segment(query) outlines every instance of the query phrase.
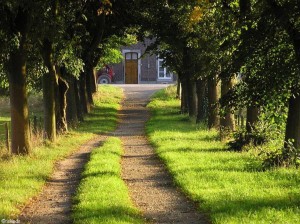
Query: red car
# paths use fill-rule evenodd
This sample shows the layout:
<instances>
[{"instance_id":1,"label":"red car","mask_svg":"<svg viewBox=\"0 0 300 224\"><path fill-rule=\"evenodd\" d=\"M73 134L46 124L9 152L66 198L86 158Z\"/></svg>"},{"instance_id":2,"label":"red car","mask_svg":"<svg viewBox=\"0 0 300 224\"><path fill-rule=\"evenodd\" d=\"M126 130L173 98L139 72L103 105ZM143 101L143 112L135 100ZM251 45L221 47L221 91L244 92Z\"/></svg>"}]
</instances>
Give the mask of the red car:
<instances>
[{"instance_id":1,"label":"red car","mask_svg":"<svg viewBox=\"0 0 300 224\"><path fill-rule=\"evenodd\" d=\"M97 83L100 84L108 84L112 83L114 75L114 72L112 67L107 65L105 65L105 67L97 72Z\"/></svg>"}]
</instances>

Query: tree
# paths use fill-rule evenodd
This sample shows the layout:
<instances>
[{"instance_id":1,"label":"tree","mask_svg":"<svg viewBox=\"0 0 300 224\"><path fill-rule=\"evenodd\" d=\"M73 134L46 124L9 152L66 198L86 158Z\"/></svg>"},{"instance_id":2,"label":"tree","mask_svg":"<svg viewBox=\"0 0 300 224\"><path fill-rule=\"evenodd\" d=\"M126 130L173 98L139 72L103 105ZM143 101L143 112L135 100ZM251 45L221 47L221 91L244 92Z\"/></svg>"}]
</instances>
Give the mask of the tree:
<instances>
[{"instance_id":1,"label":"tree","mask_svg":"<svg viewBox=\"0 0 300 224\"><path fill-rule=\"evenodd\" d=\"M0 24L0 32L4 42L4 51L2 51L2 55L8 59L4 60L8 73L9 87L10 93L11 115L12 140L11 145L12 154L26 154L30 152L30 139L28 109L26 81L27 74L26 71L26 65L29 33L31 28L32 23L31 12L34 7L31 1L25 3L13 2L10 3L4 2L0 3L0 10L2 17Z\"/></svg>"},{"instance_id":2,"label":"tree","mask_svg":"<svg viewBox=\"0 0 300 224\"><path fill-rule=\"evenodd\" d=\"M221 118L220 120L221 132L221 136L224 137L229 133L227 132L231 132L235 130L235 125L234 114L229 110L227 110ZM234 82L233 78L229 78L231 79L223 79L221 82L221 96L224 96L233 88Z\"/></svg>"},{"instance_id":3,"label":"tree","mask_svg":"<svg viewBox=\"0 0 300 224\"><path fill-rule=\"evenodd\" d=\"M288 2L280 3L275 0L267 0L267 3L271 10L276 20L279 24L287 33L290 39L290 42L293 46L295 52L295 56L298 66L300 66L300 40L299 38L300 34L300 30L297 24L299 19L298 12L299 2ZM291 95L289 101L289 109L286 127L285 140L287 143L291 139L293 140L293 144L296 149L300 148L300 96L298 88L292 87L291 91Z\"/></svg>"},{"instance_id":4,"label":"tree","mask_svg":"<svg viewBox=\"0 0 300 224\"><path fill-rule=\"evenodd\" d=\"M68 76L78 77L79 73L83 70L83 62L76 56L76 52L73 50L78 42L78 35L72 36L67 32L77 28L76 26L78 22L76 16L79 13L78 8L83 5L78 1L66 1L62 2L49 0L50 1L44 1L41 6L44 10L43 14L39 16L39 22L36 26L36 30L40 34L36 34L38 42L42 43L40 50L47 72L43 74L43 85L44 107L44 129L45 137L54 143L57 132L64 132L68 130L66 119L67 99L66 99L69 86L67 82Z\"/></svg>"}]
</instances>

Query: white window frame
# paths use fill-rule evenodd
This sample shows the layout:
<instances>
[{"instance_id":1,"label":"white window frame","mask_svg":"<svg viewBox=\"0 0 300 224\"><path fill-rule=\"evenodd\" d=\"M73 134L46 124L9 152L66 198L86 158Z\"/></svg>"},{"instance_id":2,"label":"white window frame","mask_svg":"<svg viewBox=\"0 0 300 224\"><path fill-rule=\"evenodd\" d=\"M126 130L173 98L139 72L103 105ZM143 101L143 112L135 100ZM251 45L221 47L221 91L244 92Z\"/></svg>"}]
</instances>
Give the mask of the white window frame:
<instances>
[{"instance_id":1,"label":"white window frame","mask_svg":"<svg viewBox=\"0 0 300 224\"><path fill-rule=\"evenodd\" d=\"M160 63L162 63L165 61L162 59L158 58L157 61L157 74L158 80L171 80L172 78L172 74L170 71L169 75L170 73L170 77L168 77L166 76L168 71L166 67L162 67L164 68L164 76L162 77L160 77Z\"/></svg>"}]
</instances>

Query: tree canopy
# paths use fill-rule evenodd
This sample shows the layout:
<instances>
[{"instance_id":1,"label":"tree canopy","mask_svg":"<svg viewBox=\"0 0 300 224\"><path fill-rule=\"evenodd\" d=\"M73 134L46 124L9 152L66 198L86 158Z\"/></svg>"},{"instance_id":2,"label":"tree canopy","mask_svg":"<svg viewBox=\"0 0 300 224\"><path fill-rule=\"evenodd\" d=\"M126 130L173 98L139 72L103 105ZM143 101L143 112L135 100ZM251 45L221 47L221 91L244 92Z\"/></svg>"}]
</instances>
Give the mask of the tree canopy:
<instances>
[{"instance_id":1,"label":"tree canopy","mask_svg":"<svg viewBox=\"0 0 300 224\"><path fill-rule=\"evenodd\" d=\"M67 129L68 122L82 120L93 104L92 94L96 90L94 69L111 62L115 63L123 59L118 49L123 45L127 45L149 38L153 40L153 44L146 51L161 55L166 66L177 74L181 88L181 113L189 112L190 117L197 117L197 122L206 121L209 128L220 128L221 132L227 131L231 132L235 131L234 113L238 110L245 110L247 115L246 139L252 138L257 122L263 119L273 122L275 118L286 124L283 148L287 148L287 142L292 141L293 147L300 148L300 97L299 93L300 45L300 21L298 1L272 0L220 0L150 1L140 0L123 1L115 0L61 1L57 0L35 1L6 0L0 3L0 11L2 18L0 22L0 86L6 93L8 85L12 106L12 123L14 152L27 153L29 149L27 90L42 90L44 94L45 130L45 137L55 142L56 133ZM24 131L17 135L16 129Z\"/></svg>"}]
</instances>

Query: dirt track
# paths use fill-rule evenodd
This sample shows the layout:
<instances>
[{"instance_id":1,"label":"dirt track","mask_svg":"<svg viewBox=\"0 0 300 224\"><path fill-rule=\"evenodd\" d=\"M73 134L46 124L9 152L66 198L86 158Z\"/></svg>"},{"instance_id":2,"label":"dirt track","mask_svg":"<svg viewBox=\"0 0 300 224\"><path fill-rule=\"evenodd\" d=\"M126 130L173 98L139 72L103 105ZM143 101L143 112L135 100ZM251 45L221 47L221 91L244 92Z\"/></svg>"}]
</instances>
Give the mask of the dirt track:
<instances>
[{"instance_id":1,"label":"dirt track","mask_svg":"<svg viewBox=\"0 0 300 224\"><path fill-rule=\"evenodd\" d=\"M56 164L55 169L51 177L44 187L40 195L32 200L25 208L19 218L21 223L44 224L67 224L72 223L71 214L72 202L72 198L80 182L81 176L85 163L88 161L91 151L102 143L105 137L100 135L80 147L78 151L74 152L72 155Z\"/></svg>"},{"instance_id":2,"label":"dirt track","mask_svg":"<svg viewBox=\"0 0 300 224\"><path fill-rule=\"evenodd\" d=\"M122 176L128 186L132 199L135 204L142 212L146 220L152 223L183 223L187 224L198 223L208 223L207 219L202 215L196 211L195 205L176 189L172 182L172 180L161 161L156 156L153 149L148 142L144 132L145 123L149 117L149 113L146 107L150 96L157 90L167 85L118 85L125 90L126 99L123 101L122 109L119 113L120 120L117 130L110 134L120 137L124 146L125 154L122 159ZM39 196L31 201L25 208L19 218L21 223L62 224L72 223L71 216L72 198L80 182L80 176L85 163L88 161L90 152L105 140L106 136L99 136L84 145L77 151L68 158L56 164L56 168L50 179L46 184Z\"/></svg>"}]
</instances>

